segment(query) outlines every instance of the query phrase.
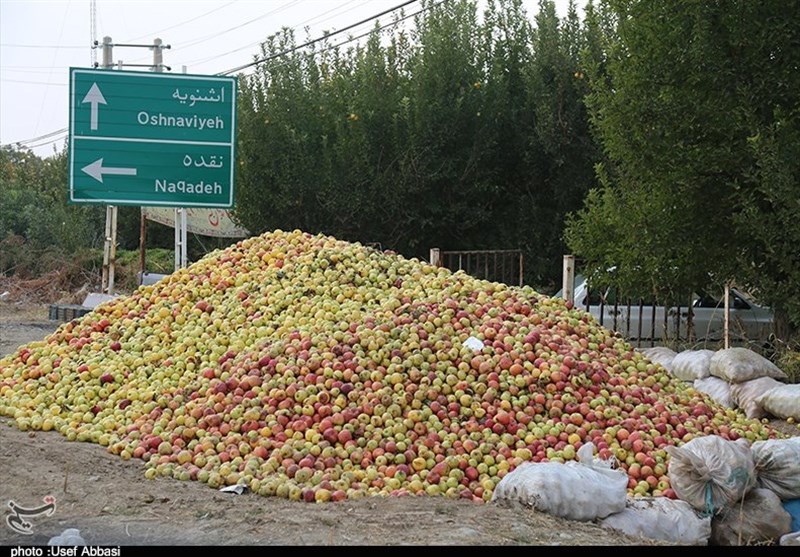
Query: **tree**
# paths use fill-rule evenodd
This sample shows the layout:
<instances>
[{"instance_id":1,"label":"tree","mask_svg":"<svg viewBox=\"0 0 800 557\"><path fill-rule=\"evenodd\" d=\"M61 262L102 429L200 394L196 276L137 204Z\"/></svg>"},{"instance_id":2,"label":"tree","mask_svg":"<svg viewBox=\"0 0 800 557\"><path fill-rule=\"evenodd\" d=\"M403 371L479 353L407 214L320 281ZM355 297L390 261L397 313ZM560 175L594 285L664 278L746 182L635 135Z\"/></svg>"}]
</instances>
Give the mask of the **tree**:
<instances>
[{"instance_id":1,"label":"tree","mask_svg":"<svg viewBox=\"0 0 800 557\"><path fill-rule=\"evenodd\" d=\"M576 254L586 258L594 270L616 265L620 281L645 289L654 284L667 284L674 292L687 292L732 280L758 287L762 298L780 312L789 311L794 325L800 325L800 314L786 298L787 287L797 288L797 260L785 257L791 235L775 233L786 228L796 230L796 212L775 210L786 199L800 162L786 143L795 135L800 73L798 2L752 2L745 0L651 2L635 0L604 0L586 21L587 31L603 44L603 52L585 53L591 86L587 101L595 130L607 160L598 168L601 186L567 225L566 238Z\"/></svg>"},{"instance_id":2,"label":"tree","mask_svg":"<svg viewBox=\"0 0 800 557\"><path fill-rule=\"evenodd\" d=\"M67 159L66 150L47 158L40 158L28 149L0 148L0 256L0 273L34 275L50 270L54 263L76 253L83 248L97 243L102 237L102 208L67 204Z\"/></svg>"},{"instance_id":3,"label":"tree","mask_svg":"<svg viewBox=\"0 0 800 557\"><path fill-rule=\"evenodd\" d=\"M776 111L775 123L749 140L755 159L751 179L755 185L743 193L742 209L735 217L735 224L750 236L749 251L742 256L751 263L742 269L742 275L777 311L777 337L786 339L792 335L792 328L800 327L800 298L796 295L800 283L800 204L798 200L800 189L800 112L795 108L791 113Z\"/></svg>"},{"instance_id":4,"label":"tree","mask_svg":"<svg viewBox=\"0 0 800 557\"><path fill-rule=\"evenodd\" d=\"M552 265L557 265L555 277L560 277L560 262L566 250L561 233L566 215L579 207L591 187L595 185L594 165L599 159L599 149L591 136L584 99L588 89L582 69L580 53L586 46L586 34L581 30L574 3L570 4L569 16L563 21L558 21L553 2L540 2L533 33L533 59L528 72L529 84L527 94L533 111L534 137L526 162L526 170L530 178L528 189L536 193L527 209L537 225L531 248L541 254L536 263L541 274L553 276Z\"/></svg>"},{"instance_id":5,"label":"tree","mask_svg":"<svg viewBox=\"0 0 800 557\"><path fill-rule=\"evenodd\" d=\"M480 18L476 0L456 0L444 3L426 2L410 30L375 31L364 44L343 49L324 42L315 50L293 51L261 65L254 75L241 79L238 198L234 216L255 233L272 228L300 228L364 242L375 242L409 256L427 256L428 248L459 249L523 248L527 281L538 285L556 282L564 247L560 237L565 213L578 207L594 180L592 169L599 153L590 136L582 98L588 88L579 71L583 34L575 9L563 23L556 16L553 1L543 1L534 27L520 0L492 0ZM295 47L294 37L287 30L265 41L262 55L274 55Z\"/></svg>"}]
</instances>

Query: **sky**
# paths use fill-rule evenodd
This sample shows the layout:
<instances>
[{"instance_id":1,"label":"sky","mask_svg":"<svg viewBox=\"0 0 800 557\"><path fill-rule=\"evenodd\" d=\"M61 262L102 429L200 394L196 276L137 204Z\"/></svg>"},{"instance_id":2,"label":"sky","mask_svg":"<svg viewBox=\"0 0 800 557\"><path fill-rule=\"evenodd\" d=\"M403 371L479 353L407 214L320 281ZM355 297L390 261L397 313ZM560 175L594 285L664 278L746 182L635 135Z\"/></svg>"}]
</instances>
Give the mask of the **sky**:
<instances>
[{"instance_id":1,"label":"sky","mask_svg":"<svg viewBox=\"0 0 800 557\"><path fill-rule=\"evenodd\" d=\"M151 44L157 37L172 48L163 51L163 63L171 67L171 73L180 73L185 65L187 73L212 75L252 61L263 39L285 27L294 28L299 43L366 19L402 4L402 0L94 0L96 32L92 33L91 0L0 0L0 144L23 143L39 156L48 156L63 148L68 126L68 76L70 67L92 67L93 60L102 61L102 52L89 48L95 38L100 42L109 35L116 44ZM152 62L152 51L146 48L116 46L113 50L114 62L147 64ZM369 21L342 34L335 42L365 33L375 24ZM568 0L555 0L559 16L566 16ZM404 7L405 15L420 10L421 2L415 1ZM525 6L531 18L536 10L536 0L525 0ZM380 17L381 24L391 22L392 13ZM142 71L148 68L126 67Z\"/></svg>"}]
</instances>

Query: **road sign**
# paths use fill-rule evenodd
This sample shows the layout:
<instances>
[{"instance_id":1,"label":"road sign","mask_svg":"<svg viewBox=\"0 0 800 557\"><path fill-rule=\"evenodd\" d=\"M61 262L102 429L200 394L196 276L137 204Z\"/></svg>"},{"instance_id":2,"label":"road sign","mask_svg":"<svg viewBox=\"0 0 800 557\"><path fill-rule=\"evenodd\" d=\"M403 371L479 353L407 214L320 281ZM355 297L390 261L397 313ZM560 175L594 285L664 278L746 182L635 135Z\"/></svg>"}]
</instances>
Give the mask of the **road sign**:
<instances>
[{"instance_id":1,"label":"road sign","mask_svg":"<svg viewBox=\"0 0 800 557\"><path fill-rule=\"evenodd\" d=\"M185 209L187 224L187 232L204 236L230 238L241 238L250 236L250 232L235 223L227 210L216 208L189 208ZM170 227L175 227L175 216L174 209L158 207L142 207L142 214L148 219Z\"/></svg>"},{"instance_id":2,"label":"road sign","mask_svg":"<svg viewBox=\"0 0 800 557\"><path fill-rule=\"evenodd\" d=\"M228 77L70 68L69 176L70 202L96 204L231 208L234 200L237 78Z\"/></svg>"}]
</instances>

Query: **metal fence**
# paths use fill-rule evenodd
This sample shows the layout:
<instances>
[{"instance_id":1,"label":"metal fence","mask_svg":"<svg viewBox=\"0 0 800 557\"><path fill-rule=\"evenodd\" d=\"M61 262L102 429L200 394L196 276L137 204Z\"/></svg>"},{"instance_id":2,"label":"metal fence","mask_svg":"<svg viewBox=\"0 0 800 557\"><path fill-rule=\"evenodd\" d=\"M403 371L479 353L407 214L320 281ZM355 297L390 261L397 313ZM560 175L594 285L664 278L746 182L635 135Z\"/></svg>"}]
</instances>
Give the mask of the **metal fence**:
<instances>
[{"instance_id":1,"label":"metal fence","mask_svg":"<svg viewBox=\"0 0 800 557\"><path fill-rule=\"evenodd\" d=\"M635 341L639 348L648 343L651 347L657 344L684 341L691 343L695 340L691 305L684 306L676 305L668 307L660 306L654 301L626 299L622 302L615 299L611 304L601 295L597 301L589 294L582 299L585 311L596 314L598 321L606 327L621 334L628 340Z\"/></svg>"},{"instance_id":2,"label":"metal fence","mask_svg":"<svg viewBox=\"0 0 800 557\"><path fill-rule=\"evenodd\" d=\"M661 344L689 346L697 344L708 347L721 343L726 349L730 344L756 346L768 341L772 331L772 317L768 310L748 301L728 283L724 285L721 297L707 293L691 293L683 295L660 295L656 293L644 299L627 297L613 286L594 286L584 277L576 274L576 260L567 254L564 258L562 289L560 295L591 314L605 327L618 333L639 346Z\"/></svg>"},{"instance_id":3,"label":"metal fence","mask_svg":"<svg viewBox=\"0 0 800 557\"><path fill-rule=\"evenodd\" d=\"M521 250L476 250L444 251L433 247L430 251L430 264L447 268L454 271L461 270L477 278L513 285L523 286L524 258Z\"/></svg>"}]
</instances>

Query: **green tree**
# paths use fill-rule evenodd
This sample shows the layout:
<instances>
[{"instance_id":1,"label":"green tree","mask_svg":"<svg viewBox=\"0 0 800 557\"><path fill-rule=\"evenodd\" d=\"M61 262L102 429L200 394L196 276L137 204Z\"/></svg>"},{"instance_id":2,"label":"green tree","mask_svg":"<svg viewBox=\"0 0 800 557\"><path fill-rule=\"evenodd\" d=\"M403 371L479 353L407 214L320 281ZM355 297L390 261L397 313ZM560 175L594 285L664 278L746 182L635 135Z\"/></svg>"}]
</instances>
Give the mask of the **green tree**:
<instances>
[{"instance_id":1,"label":"green tree","mask_svg":"<svg viewBox=\"0 0 800 557\"><path fill-rule=\"evenodd\" d=\"M567 250L562 237L564 219L568 213L578 208L594 183L594 166L599 157L599 151L591 135L584 98L588 90L580 54L586 43L585 33L581 30L574 3L570 3L570 9L566 20L558 21L553 2L541 1L535 20L533 43L533 58L529 74L528 98L533 110L534 133L526 163L530 178L528 189L535 193L528 208L537 233L533 237L535 244L530 246L541 254L536 263L540 274L560 277L560 260Z\"/></svg>"},{"instance_id":2,"label":"green tree","mask_svg":"<svg viewBox=\"0 0 800 557\"><path fill-rule=\"evenodd\" d=\"M101 241L103 229L102 218L102 208L67 204L67 159L66 150L47 158L41 158L26 149L1 148L0 153L0 221L0 272L33 275L50 270L54 260L76 253L86 247L96 245Z\"/></svg>"},{"instance_id":3,"label":"green tree","mask_svg":"<svg viewBox=\"0 0 800 557\"><path fill-rule=\"evenodd\" d=\"M784 339L791 336L794 328L800 327L800 297L796 296L800 283L800 204L798 200L800 193L800 110L796 108L789 113L777 110L773 124L749 139L755 163L749 178L754 184L743 193L742 209L735 217L735 225L749 236L748 250L742 257L751 263L742 269L742 278L750 283L778 312L776 335Z\"/></svg>"},{"instance_id":4,"label":"green tree","mask_svg":"<svg viewBox=\"0 0 800 557\"><path fill-rule=\"evenodd\" d=\"M575 254L585 257L596 270L617 264L620 281L645 289L654 284L666 284L674 293L720 284L731 279L759 287L760 296L780 313L788 312L795 325L800 324L800 313L787 302L786 292L797 288L797 258L784 260L791 234L777 234L777 230L797 230L796 212L778 210L797 176L798 160L784 143L794 137L800 74L799 2L752 2L743 0L652 2L633 0L605 0L586 21L587 31L604 50L586 53L592 89L586 100L607 161L598 169L602 190L592 195L568 225L566 237Z\"/></svg>"},{"instance_id":5,"label":"green tree","mask_svg":"<svg viewBox=\"0 0 800 557\"><path fill-rule=\"evenodd\" d=\"M561 239L564 214L577 208L595 179L592 169L599 153L591 139L582 98L588 88L579 71L583 34L575 9L563 23L557 18L553 2L543 1L534 27L519 0L492 0L481 17L476 0L456 0L443 3L426 2L409 30L399 27L373 32L365 43L343 49L324 42L314 49L297 51L291 31L283 31L264 42L261 55L271 56L290 51L258 66L254 74L241 79L239 192L235 217L254 233L273 228L294 228L333 234L346 239L377 243L410 256L427 256L428 248L461 249L522 248L526 255L526 279L536 285L555 282L564 248Z\"/></svg>"}]
</instances>

